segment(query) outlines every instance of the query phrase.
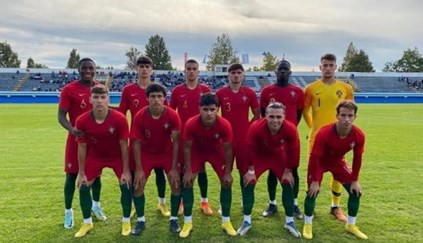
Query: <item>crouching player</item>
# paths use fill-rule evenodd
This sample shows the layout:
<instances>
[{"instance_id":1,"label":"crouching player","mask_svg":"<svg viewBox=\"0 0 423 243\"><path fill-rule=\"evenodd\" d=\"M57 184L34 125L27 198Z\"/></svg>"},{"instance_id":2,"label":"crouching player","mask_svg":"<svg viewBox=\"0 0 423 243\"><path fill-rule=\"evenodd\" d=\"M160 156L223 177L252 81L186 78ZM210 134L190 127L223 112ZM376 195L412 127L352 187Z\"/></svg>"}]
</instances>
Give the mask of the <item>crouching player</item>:
<instances>
[{"instance_id":1,"label":"crouching player","mask_svg":"<svg viewBox=\"0 0 423 243\"><path fill-rule=\"evenodd\" d=\"M356 126L352 124L356 118L357 106L351 100L341 100L336 107L336 122L321 128L317 134L312 151L310 156L308 168L308 189L305 201L305 222L303 230L303 236L307 239L312 239L312 221L316 198L319 192L323 174L328 171L331 172L335 180L340 181L349 194L348 203L348 214L346 230L358 238L367 239L368 237L357 228L355 224L356 218L358 212L362 190L361 186L358 181L365 141L365 134ZM353 156L352 171L348 166L344 158L345 154L352 150Z\"/></svg>"},{"instance_id":2,"label":"crouching player","mask_svg":"<svg viewBox=\"0 0 423 243\"><path fill-rule=\"evenodd\" d=\"M285 211L286 218L286 222L284 226L295 238L301 236L296 227L293 219L294 209L294 200L293 187L295 182L292 173L292 168L298 168L299 164L300 145L297 127L285 119L285 106L279 102L269 103L266 109L265 117L254 122L250 127L247 136L247 142L250 153L250 159L248 171L241 172L244 174L243 178L245 187L243 200L244 214L244 221L242 225L238 230L238 234L243 235L251 228L251 214L254 203L254 191L256 182L261 175L266 171L270 171L276 175L281 184L283 190L282 195L282 200Z\"/></svg>"},{"instance_id":3,"label":"crouching player","mask_svg":"<svg viewBox=\"0 0 423 243\"><path fill-rule=\"evenodd\" d=\"M90 192L91 186L95 178L101 175L102 169L106 167L112 168L119 181L121 192L121 202L123 214L122 225L122 235L129 235L131 230L130 222L131 198L130 184L131 180L128 163L128 141L129 131L126 117L118 111L109 109L109 94L107 89L104 85L98 84L91 89L90 102L93 106L92 110L85 113L76 119L76 128L84 133L84 136L78 138L78 159L79 165L78 184L80 195L80 205L84 220L83 224L80 229L75 235L75 237L84 237L93 227L91 212L92 202Z\"/></svg>"},{"instance_id":4,"label":"crouching player","mask_svg":"<svg viewBox=\"0 0 423 243\"><path fill-rule=\"evenodd\" d=\"M149 105L140 110L135 116L131 125L131 136L135 161L134 190L134 202L136 209L138 220L137 224L132 231L132 235L139 235L145 228L145 222L144 211L145 203L144 188L152 169L163 169L167 174L171 189L171 206L170 229L171 233L180 233L180 228L177 222L177 217L180 200L180 176L177 165L179 145L180 127L181 129L180 119L177 113L171 108L164 105L166 97L166 91L165 87L157 83L152 83L147 86L146 93L148 99Z\"/></svg>"},{"instance_id":5,"label":"crouching player","mask_svg":"<svg viewBox=\"0 0 423 243\"><path fill-rule=\"evenodd\" d=\"M233 136L230 123L225 119L217 115L219 105L217 96L213 94L207 93L200 97L200 114L189 119L186 124L183 137L184 143L185 168L183 179L183 190L182 194L184 205L184 224L179 235L182 239L188 237L193 227L192 222L193 192L193 182L202 167L203 168L206 161L210 163L220 180L221 187L220 194L220 201L222 209L222 228L228 235L235 236L237 234L230 220L230 212L232 196L231 188L233 180L231 173L233 165L233 159L232 144Z\"/></svg>"}]
</instances>

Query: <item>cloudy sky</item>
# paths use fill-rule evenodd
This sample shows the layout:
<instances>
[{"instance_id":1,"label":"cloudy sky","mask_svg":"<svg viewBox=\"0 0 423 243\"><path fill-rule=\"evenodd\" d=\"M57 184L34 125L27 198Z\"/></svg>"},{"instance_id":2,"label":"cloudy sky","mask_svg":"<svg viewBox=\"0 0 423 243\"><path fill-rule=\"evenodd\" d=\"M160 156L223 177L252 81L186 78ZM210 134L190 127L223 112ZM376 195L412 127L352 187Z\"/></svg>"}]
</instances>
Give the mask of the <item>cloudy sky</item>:
<instances>
[{"instance_id":1,"label":"cloudy sky","mask_svg":"<svg viewBox=\"0 0 423 243\"><path fill-rule=\"evenodd\" d=\"M210 50L217 37L223 33L228 33L239 54L249 54L250 63L245 67L262 66L263 51L269 51L280 58L284 55L290 61L295 71L305 71L318 70L319 58L323 53L330 52L338 56L338 64L341 64L348 44L352 41L356 47L367 52L375 69L380 72L386 62L399 59L405 49L417 47L422 54L423 48L423 31L421 25L423 0L405 0L401 1L385 0L299 0L293 1L265 0L155 0L151 1L137 0L93 0L89 1L75 0L4 0L1 4L0 25L0 42L7 41L18 54L24 68L29 57L52 68L65 68L71 49L75 47L82 57L92 57L100 66L112 66L123 69L126 61L124 54L132 45L143 52L150 36L158 34L163 37L172 58L172 64L179 69L183 68L184 51L188 53L188 57L202 62L203 58Z\"/></svg>"}]
</instances>

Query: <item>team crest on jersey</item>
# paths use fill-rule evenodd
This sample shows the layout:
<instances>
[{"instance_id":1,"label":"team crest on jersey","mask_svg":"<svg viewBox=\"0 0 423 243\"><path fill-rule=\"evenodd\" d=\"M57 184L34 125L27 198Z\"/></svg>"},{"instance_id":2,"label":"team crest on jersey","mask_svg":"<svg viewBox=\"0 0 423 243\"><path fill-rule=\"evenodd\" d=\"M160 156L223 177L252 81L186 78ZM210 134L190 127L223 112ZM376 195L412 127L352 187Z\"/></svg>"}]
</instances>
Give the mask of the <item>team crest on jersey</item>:
<instances>
[{"instance_id":1,"label":"team crest on jersey","mask_svg":"<svg viewBox=\"0 0 423 243\"><path fill-rule=\"evenodd\" d=\"M291 97L295 97L296 95L295 91L291 91L290 93Z\"/></svg>"},{"instance_id":2,"label":"team crest on jersey","mask_svg":"<svg viewBox=\"0 0 423 243\"><path fill-rule=\"evenodd\" d=\"M244 95L242 98L242 99L244 103L247 102L247 98L248 100L247 96Z\"/></svg>"},{"instance_id":3,"label":"team crest on jersey","mask_svg":"<svg viewBox=\"0 0 423 243\"><path fill-rule=\"evenodd\" d=\"M220 137L221 136L217 133L214 135L215 139L219 139Z\"/></svg>"},{"instance_id":4,"label":"team crest on jersey","mask_svg":"<svg viewBox=\"0 0 423 243\"><path fill-rule=\"evenodd\" d=\"M170 125L167 121L166 123L164 123L163 127L164 127L166 131L170 126Z\"/></svg>"},{"instance_id":5,"label":"team crest on jersey","mask_svg":"<svg viewBox=\"0 0 423 243\"><path fill-rule=\"evenodd\" d=\"M110 134L114 135L113 134L115 133L116 129L115 128L111 126L108 130L109 130Z\"/></svg>"},{"instance_id":6,"label":"team crest on jersey","mask_svg":"<svg viewBox=\"0 0 423 243\"><path fill-rule=\"evenodd\" d=\"M355 145L355 142L354 141L350 143L350 148L353 149Z\"/></svg>"},{"instance_id":7,"label":"team crest on jersey","mask_svg":"<svg viewBox=\"0 0 423 243\"><path fill-rule=\"evenodd\" d=\"M339 97L337 98L341 98L343 93L341 90L338 90L336 93L336 95Z\"/></svg>"}]
</instances>

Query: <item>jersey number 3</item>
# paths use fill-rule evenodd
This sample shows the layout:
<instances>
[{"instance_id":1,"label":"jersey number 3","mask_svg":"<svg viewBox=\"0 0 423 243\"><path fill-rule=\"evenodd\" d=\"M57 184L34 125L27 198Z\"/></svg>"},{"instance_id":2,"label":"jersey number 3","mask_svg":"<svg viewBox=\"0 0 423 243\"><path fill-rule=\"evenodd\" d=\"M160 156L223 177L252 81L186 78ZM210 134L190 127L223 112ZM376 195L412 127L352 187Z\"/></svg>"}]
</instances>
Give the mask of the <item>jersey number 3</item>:
<instances>
[{"instance_id":1,"label":"jersey number 3","mask_svg":"<svg viewBox=\"0 0 423 243\"><path fill-rule=\"evenodd\" d=\"M230 112L231 110L231 103L227 102L229 103L225 103L225 108L227 112Z\"/></svg>"}]
</instances>

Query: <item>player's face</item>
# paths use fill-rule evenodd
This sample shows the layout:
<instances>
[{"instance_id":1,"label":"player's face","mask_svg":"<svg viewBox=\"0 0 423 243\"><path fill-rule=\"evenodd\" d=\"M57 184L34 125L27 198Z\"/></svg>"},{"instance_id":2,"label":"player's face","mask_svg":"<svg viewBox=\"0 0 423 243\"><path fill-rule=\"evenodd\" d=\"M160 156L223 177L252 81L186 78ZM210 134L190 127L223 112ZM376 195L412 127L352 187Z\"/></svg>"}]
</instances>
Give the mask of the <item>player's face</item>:
<instances>
[{"instance_id":1,"label":"player's face","mask_svg":"<svg viewBox=\"0 0 423 243\"><path fill-rule=\"evenodd\" d=\"M244 78L244 72L240 69L236 70L232 70L232 71L228 73L228 78L231 84L239 84L243 82Z\"/></svg>"},{"instance_id":2,"label":"player's face","mask_svg":"<svg viewBox=\"0 0 423 243\"><path fill-rule=\"evenodd\" d=\"M289 64L285 62L281 62L280 65L279 64L275 73L276 74L278 83L283 82L283 83L287 83L291 74L291 68Z\"/></svg>"},{"instance_id":3,"label":"player's face","mask_svg":"<svg viewBox=\"0 0 423 243\"><path fill-rule=\"evenodd\" d=\"M356 118L356 115L354 114L354 110L343 107L341 107L339 111L339 114L336 115L337 119L338 127L345 129L349 129L352 127L353 123Z\"/></svg>"},{"instance_id":4,"label":"player's face","mask_svg":"<svg viewBox=\"0 0 423 243\"><path fill-rule=\"evenodd\" d=\"M160 108L164 106L165 97L162 92L151 92L149 95L148 99L150 108Z\"/></svg>"},{"instance_id":5,"label":"player's face","mask_svg":"<svg viewBox=\"0 0 423 243\"><path fill-rule=\"evenodd\" d=\"M280 129L285 118L285 111L282 109L267 108L266 117L268 127L270 131L275 133L280 130Z\"/></svg>"},{"instance_id":6,"label":"player's face","mask_svg":"<svg viewBox=\"0 0 423 243\"><path fill-rule=\"evenodd\" d=\"M90 102L93 106L93 109L98 110L103 110L108 109L109 99L109 95L105 93L104 94L100 94L93 93L90 97Z\"/></svg>"},{"instance_id":7,"label":"player's face","mask_svg":"<svg viewBox=\"0 0 423 243\"><path fill-rule=\"evenodd\" d=\"M138 77L142 79L150 79L150 78L152 74L152 66L149 64L139 64L138 66L137 64L137 69Z\"/></svg>"},{"instance_id":8,"label":"player's face","mask_svg":"<svg viewBox=\"0 0 423 243\"><path fill-rule=\"evenodd\" d=\"M211 126L215 123L217 115L218 109L218 107L214 104L212 105L207 105L200 107L200 114L202 123L207 127Z\"/></svg>"},{"instance_id":9,"label":"player's face","mask_svg":"<svg viewBox=\"0 0 423 243\"><path fill-rule=\"evenodd\" d=\"M79 67L79 72L82 80L89 82L93 81L95 76L96 71L94 63L90 61L83 61Z\"/></svg>"},{"instance_id":10,"label":"player's face","mask_svg":"<svg viewBox=\"0 0 423 243\"><path fill-rule=\"evenodd\" d=\"M323 59L321 62L320 69L324 78L333 78L336 70L337 66L335 61Z\"/></svg>"},{"instance_id":11,"label":"player's face","mask_svg":"<svg viewBox=\"0 0 423 243\"><path fill-rule=\"evenodd\" d=\"M186 78L187 81L192 82L197 81L199 74L199 68L197 64L195 63L186 63L185 65L185 69L184 71Z\"/></svg>"}]
</instances>

